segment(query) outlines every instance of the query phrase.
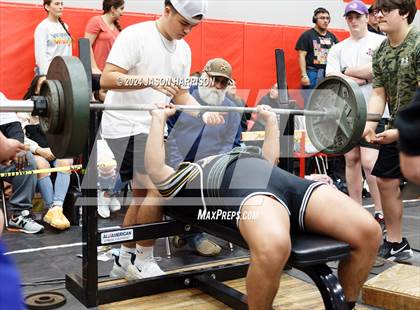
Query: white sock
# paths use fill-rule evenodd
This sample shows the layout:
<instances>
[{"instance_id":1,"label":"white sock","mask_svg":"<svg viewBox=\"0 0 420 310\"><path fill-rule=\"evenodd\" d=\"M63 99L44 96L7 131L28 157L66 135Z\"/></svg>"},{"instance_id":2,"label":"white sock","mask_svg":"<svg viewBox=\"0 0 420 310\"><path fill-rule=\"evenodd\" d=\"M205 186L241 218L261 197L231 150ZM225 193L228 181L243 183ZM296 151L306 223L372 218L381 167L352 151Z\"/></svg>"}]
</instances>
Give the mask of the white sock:
<instances>
[{"instance_id":1,"label":"white sock","mask_svg":"<svg viewBox=\"0 0 420 310\"><path fill-rule=\"evenodd\" d=\"M136 256L135 263L136 265L140 265L144 263L144 261L148 258L152 258L153 256L153 246L149 247L144 247L137 244L136 245Z\"/></svg>"},{"instance_id":2,"label":"white sock","mask_svg":"<svg viewBox=\"0 0 420 310\"><path fill-rule=\"evenodd\" d=\"M135 248L130 248L123 245L122 245L120 249L119 262L121 265L125 267L131 264L131 254L135 253Z\"/></svg>"}]
</instances>

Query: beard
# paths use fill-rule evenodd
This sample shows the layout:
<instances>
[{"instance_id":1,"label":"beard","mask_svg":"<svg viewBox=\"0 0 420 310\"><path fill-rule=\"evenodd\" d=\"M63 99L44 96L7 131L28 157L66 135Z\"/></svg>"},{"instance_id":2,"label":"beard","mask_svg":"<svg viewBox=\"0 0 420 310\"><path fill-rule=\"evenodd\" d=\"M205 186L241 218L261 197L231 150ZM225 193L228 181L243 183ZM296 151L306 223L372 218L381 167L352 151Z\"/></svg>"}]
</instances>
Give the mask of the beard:
<instances>
[{"instance_id":1,"label":"beard","mask_svg":"<svg viewBox=\"0 0 420 310\"><path fill-rule=\"evenodd\" d=\"M217 106L221 105L225 98L226 94L226 89L220 90L222 89L217 89L213 87L208 87L199 85L198 88L198 92L201 99L207 104L211 106Z\"/></svg>"}]
</instances>

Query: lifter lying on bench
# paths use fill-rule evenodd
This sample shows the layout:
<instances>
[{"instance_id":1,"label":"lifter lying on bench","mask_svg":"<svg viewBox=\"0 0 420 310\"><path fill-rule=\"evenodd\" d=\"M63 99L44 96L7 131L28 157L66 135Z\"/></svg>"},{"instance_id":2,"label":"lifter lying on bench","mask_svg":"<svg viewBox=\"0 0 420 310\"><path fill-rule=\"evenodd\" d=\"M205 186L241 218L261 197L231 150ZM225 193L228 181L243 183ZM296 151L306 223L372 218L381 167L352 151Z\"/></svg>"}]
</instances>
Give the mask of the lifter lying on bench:
<instances>
[{"instance_id":1,"label":"lifter lying on bench","mask_svg":"<svg viewBox=\"0 0 420 310\"><path fill-rule=\"evenodd\" d=\"M251 258L246 280L249 309L271 309L274 298L278 290L281 273L288 259L291 247L290 232L309 232L324 235L348 243L351 247L350 255L339 263L338 275L350 309L354 307L360 290L374 262L381 238L381 229L373 217L358 204L339 191L324 183L301 179L275 166L278 157L279 143L276 116L268 107L261 107L258 112L267 124L264 145L272 148L263 147L264 152L257 148L235 149L226 154L208 157L196 163L184 163L176 170L165 164L164 134L165 120L175 113L175 109L170 106L164 109L152 110L152 124L146 147L145 164L147 171L163 197L180 199L187 198L191 207L185 206L192 212L197 212L197 206L201 206L208 212L220 210L228 212L234 218L224 219L224 224L237 228L249 247ZM195 196L196 202L190 203Z\"/></svg>"}]
</instances>

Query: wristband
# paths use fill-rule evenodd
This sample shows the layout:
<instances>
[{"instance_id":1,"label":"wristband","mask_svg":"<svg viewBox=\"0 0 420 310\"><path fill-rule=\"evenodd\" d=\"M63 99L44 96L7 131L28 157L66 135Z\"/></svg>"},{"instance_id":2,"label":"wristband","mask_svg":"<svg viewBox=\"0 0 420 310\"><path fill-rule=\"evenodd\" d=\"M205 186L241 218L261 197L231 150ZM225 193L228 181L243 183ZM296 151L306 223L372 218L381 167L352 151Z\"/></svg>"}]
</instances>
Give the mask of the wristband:
<instances>
[{"instance_id":1,"label":"wristband","mask_svg":"<svg viewBox=\"0 0 420 310\"><path fill-rule=\"evenodd\" d=\"M201 111L197 114L197 118L201 120L203 122L204 122L203 117L203 116L205 112L206 111Z\"/></svg>"}]
</instances>

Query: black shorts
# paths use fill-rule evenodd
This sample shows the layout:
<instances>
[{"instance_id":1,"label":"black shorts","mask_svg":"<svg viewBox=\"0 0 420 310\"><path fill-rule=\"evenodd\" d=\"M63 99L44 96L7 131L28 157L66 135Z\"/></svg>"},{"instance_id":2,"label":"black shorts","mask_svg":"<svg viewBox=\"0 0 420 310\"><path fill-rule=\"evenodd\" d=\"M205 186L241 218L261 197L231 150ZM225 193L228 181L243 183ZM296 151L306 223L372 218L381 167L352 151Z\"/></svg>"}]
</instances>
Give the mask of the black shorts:
<instances>
[{"instance_id":1,"label":"black shorts","mask_svg":"<svg viewBox=\"0 0 420 310\"><path fill-rule=\"evenodd\" d=\"M144 163L144 156L146 143L148 135L146 134L137 134L139 135L114 139L106 139L107 143L114 155L115 159L117 163L117 170L120 174L123 182L128 181L133 179L133 173L147 174Z\"/></svg>"},{"instance_id":2,"label":"black shorts","mask_svg":"<svg viewBox=\"0 0 420 310\"><path fill-rule=\"evenodd\" d=\"M395 141L394 143L388 144L380 145L379 154L376 162L372 171L372 175L383 178L395 178L399 179L403 178L400 168L399 154L399 150Z\"/></svg>"},{"instance_id":3,"label":"black shorts","mask_svg":"<svg viewBox=\"0 0 420 310\"><path fill-rule=\"evenodd\" d=\"M362 137L358 144L361 147L363 147L375 149L379 150L380 146L381 145L370 143L369 143L363 138ZM375 131L376 134L380 133L384 131L385 131L385 127L387 123L387 119L381 118L381 119L378 123L378 125Z\"/></svg>"},{"instance_id":4,"label":"black shorts","mask_svg":"<svg viewBox=\"0 0 420 310\"><path fill-rule=\"evenodd\" d=\"M235 218L225 219L214 219L221 224L229 226L234 228L238 228L241 213L241 209L246 200L256 195L264 195L269 196L277 200L287 211L290 217L291 230L296 232L305 231L304 217L309 199L314 189L326 183L316 182L300 178L286 171L274 166L269 162L261 158L247 157L235 161L227 167L219 185L208 181L208 172L212 164L204 168L203 186L204 200L207 211L216 212L220 210L226 214L236 214ZM196 197L197 205L202 209L202 203L200 190L201 184L200 177L197 177L182 190L176 197ZM193 208L189 207L179 211L185 212L190 216L198 216L198 207ZM216 187L218 195L214 195Z\"/></svg>"},{"instance_id":5,"label":"black shorts","mask_svg":"<svg viewBox=\"0 0 420 310\"><path fill-rule=\"evenodd\" d=\"M222 183L222 188L221 193L223 197L238 197L240 202L237 204L226 204L223 209L229 211L241 212L241 209L246 200L257 195L264 195L269 196L277 200L287 211L290 217L291 230L296 232L305 231L304 219L307 206L310 197L314 189L325 183L316 182L300 178L284 170L272 165L271 163L263 159L255 158L241 158L229 166L226 170ZM239 224L239 218L233 220L233 223L237 228Z\"/></svg>"}]
</instances>

